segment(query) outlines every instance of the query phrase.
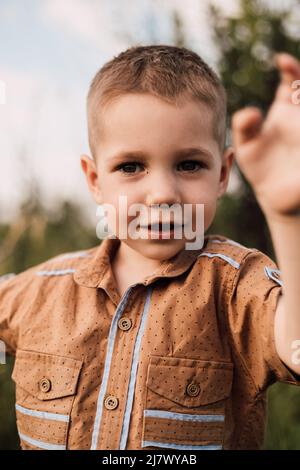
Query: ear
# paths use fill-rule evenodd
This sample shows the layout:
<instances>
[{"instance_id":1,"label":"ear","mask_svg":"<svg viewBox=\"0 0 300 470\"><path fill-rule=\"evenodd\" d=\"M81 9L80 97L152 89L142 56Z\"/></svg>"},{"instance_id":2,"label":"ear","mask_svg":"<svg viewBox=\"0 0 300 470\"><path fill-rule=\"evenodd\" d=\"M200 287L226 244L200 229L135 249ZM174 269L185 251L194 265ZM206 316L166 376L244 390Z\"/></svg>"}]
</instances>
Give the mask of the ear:
<instances>
[{"instance_id":1,"label":"ear","mask_svg":"<svg viewBox=\"0 0 300 470\"><path fill-rule=\"evenodd\" d=\"M98 171L97 166L94 160L87 155L83 154L80 157L81 166L86 178L89 189L94 199L97 204L102 204L103 200L102 199L102 195L100 187L99 175Z\"/></svg>"},{"instance_id":2,"label":"ear","mask_svg":"<svg viewBox=\"0 0 300 470\"><path fill-rule=\"evenodd\" d=\"M229 180L230 172L231 170L234 157L234 151L233 147L230 146L225 149L222 156L222 165L220 175L218 194L218 199L222 197L225 192L226 192Z\"/></svg>"}]
</instances>

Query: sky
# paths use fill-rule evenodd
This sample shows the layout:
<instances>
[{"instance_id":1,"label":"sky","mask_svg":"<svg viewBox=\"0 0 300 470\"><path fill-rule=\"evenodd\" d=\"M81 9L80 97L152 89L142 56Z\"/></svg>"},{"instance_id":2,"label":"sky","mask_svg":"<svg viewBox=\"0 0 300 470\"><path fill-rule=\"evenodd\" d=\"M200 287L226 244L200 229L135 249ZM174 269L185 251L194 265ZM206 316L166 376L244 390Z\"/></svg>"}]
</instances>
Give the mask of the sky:
<instances>
[{"instance_id":1,"label":"sky","mask_svg":"<svg viewBox=\"0 0 300 470\"><path fill-rule=\"evenodd\" d=\"M61 199L69 199L83 206L89 220L95 217L96 206L88 190L80 164L80 154L85 153L90 154L87 137L86 112L85 108L87 91L92 78L104 63L130 46L157 43L173 44L174 32L171 14L175 11L179 13L183 23L187 46L197 52L212 66L216 68L217 52L214 46L206 12L209 0L79 0L0 0L0 220L8 221L16 217L30 182L35 179L40 189L44 205L53 210ZM238 0L211 0L229 13L236 11Z\"/></svg>"}]
</instances>

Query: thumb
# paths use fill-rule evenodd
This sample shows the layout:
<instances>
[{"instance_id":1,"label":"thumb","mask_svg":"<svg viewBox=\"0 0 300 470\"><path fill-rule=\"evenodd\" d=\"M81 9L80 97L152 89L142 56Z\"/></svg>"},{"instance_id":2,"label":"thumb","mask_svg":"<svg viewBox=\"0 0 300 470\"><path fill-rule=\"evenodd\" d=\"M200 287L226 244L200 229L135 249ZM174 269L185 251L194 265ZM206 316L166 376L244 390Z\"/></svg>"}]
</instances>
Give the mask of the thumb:
<instances>
[{"instance_id":1,"label":"thumb","mask_svg":"<svg viewBox=\"0 0 300 470\"><path fill-rule=\"evenodd\" d=\"M257 108L253 107L248 107L234 113L232 120L232 125L233 141L235 146L237 147L253 139L259 132L262 126L263 118L261 111Z\"/></svg>"}]
</instances>

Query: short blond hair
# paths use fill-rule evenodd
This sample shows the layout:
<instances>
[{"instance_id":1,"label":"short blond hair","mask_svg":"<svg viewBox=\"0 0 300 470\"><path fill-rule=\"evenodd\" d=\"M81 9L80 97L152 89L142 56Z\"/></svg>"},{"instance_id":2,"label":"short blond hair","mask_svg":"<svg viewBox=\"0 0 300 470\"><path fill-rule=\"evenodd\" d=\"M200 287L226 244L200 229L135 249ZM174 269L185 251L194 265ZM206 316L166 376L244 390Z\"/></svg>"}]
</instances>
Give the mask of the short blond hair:
<instances>
[{"instance_id":1,"label":"short blond hair","mask_svg":"<svg viewBox=\"0 0 300 470\"><path fill-rule=\"evenodd\" d=\"M87 100L88 135L90 148L93 158L96 159L96 151L99 140L101 127L100 118L102 112L109 103L127 93L137 93L150 94L172 104L181 98L192 98L208 105L213 110L213 134L222 152L225 145L226 123L226 92L220 80L216 74L203 60L198 54L185 48L166 45L134 46L122 52L111 60L104 64L93 78L89 90Z\"/></svg>"}]
</instances>

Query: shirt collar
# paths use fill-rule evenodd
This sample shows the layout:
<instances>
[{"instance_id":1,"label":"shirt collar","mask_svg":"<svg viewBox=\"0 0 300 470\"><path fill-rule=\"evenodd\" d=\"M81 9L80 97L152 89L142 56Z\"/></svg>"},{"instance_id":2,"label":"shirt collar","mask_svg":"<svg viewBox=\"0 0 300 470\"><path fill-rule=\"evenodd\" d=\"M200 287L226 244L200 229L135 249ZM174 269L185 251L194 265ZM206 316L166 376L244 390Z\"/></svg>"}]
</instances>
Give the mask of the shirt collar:
<instances>
[{"instance_id":1,"label":"shirt collar","mask_svg":"<svg viewBox=\"0 0 300 470\"><path fill-rule=\"evenodd\" d=\"M73 276L76 283L82 286L89 287L103 287L103 283L105 279L112 279L111 272L111 261L121 241L117 238L105 238L95 250L91 258L88 259L80 268L76 270ZM208 236L205 236L203 246L201 250L182 250L173 257L171 259L162 261L161 265L154 272L143 279L144 280L139 283L147 286L154 282L157 279L161 277L175 277L180 275L186 271L189 268L206 245L208 240Z\"/></svg>"}]
</instances>

